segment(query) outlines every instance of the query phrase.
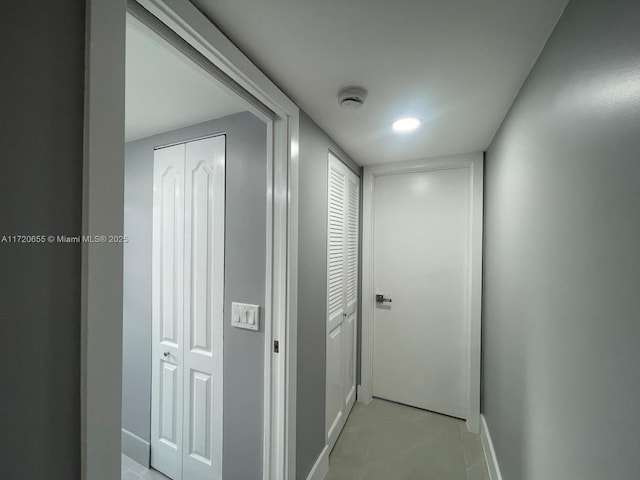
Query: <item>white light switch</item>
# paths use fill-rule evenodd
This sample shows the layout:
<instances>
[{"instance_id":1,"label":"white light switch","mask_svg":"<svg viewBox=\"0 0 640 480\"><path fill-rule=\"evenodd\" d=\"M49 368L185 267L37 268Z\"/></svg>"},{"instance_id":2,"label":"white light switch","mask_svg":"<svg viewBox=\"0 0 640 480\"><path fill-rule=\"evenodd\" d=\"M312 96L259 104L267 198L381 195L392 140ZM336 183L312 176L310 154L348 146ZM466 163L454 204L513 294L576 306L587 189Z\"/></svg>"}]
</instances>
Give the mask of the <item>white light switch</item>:
<instances>
[{"instance_id":1,"label":"white light switch","mask_svg":"<svg viewBox=\"0 0 640 480\"><path fill-rule=\"evenodd\" d=\"M259 329L259 306L257 305L246 304L233 302L232 305L232 315L231 322L234 327L258 331Z\"/></svg>"}]
</instances>

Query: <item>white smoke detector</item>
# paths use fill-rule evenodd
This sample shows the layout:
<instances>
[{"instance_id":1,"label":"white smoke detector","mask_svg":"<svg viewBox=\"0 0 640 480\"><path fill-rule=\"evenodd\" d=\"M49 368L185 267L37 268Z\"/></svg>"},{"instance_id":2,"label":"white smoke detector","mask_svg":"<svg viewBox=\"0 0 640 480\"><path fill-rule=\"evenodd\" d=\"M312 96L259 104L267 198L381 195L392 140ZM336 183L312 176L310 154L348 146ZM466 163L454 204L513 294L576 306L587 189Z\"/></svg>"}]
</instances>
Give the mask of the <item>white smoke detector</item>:
<instances>
[{"instance_id":1,"label":"white smoke detector","mask_svg":"<svg viewBox=\"0 0 640 480\"><path fill-rule=\"evenodd\" d=\"M355 109L359 108L363 105L367 95L367 91L363 88L358 86L351 86L343 88L339 91L338 96L339 105L345 108Z\"/></svg>"}]
</instances>

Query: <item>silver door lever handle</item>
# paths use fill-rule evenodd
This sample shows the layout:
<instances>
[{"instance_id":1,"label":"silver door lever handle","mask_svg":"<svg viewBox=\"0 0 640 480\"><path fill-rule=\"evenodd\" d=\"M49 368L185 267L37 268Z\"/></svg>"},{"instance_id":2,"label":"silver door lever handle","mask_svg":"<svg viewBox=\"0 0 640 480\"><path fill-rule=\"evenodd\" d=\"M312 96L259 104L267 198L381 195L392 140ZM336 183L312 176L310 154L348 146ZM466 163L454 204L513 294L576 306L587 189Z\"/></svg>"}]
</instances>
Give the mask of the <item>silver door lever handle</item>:
<instances>
[{"instance_id":1,"label":"silver door lever handle","mask_svg":"<svg viewBox=\"0 0 640 480\"><path fill-rule=\"evenodd\" d=\"M376 302L381 304L387 302L391 303L392 301L392 299L384 297L384 294L376 294L375 296Z\"/></svg>"}]
</instances>

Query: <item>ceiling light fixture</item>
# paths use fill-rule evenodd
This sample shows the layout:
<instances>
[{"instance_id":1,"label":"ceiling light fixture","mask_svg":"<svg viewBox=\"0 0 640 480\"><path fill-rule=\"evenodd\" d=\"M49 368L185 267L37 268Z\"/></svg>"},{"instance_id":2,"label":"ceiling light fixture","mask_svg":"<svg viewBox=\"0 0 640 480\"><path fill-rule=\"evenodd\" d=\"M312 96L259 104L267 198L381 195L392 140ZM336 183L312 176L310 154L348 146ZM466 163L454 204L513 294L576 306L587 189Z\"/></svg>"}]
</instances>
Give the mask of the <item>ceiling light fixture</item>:
<instances>
[{"instance_id":1,"label":"ceiling light fixture","mask_svg":"<svg viewBox=\"0 0 640 480\"><path fill-rule=\"evenodd\" d=\"M392 125L392 127L395 132L404 133L410 132L415 130L421 125L421 121L419 119L411 117L402 118L395 121Z\"/></svg>"}]
</instances>

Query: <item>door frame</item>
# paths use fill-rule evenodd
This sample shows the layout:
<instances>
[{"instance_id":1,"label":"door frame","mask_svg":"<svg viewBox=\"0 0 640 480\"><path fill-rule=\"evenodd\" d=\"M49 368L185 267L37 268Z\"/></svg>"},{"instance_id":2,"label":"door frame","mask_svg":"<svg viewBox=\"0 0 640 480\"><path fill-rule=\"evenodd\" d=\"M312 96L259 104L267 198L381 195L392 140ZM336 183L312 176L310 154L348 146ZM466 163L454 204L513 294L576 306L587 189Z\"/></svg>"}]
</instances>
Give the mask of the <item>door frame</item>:
<instances>
[{"instance_id":1,"label":"door frame","mask_svg":"<svg viewBox=\"0 0 640 480\"><path fill-rule=\"evenodd\" d=\"M469 430L478 433L480 428L480 399L482 266L483 216L483 152L469 154L379 165L365 166L363 174L362 253L362 289L361 306L362 310L360 384L358 388L358 402L369 403L373 396L373 337L374 293L374 222L375 178L379 176L459 168L467 168L469 172L470 190L469 205L470 209L469 224L470 235L468 284L467 337L468 346L467 389L468 399L467 424Z\"/></svg>"},{"instance_id":2,"label":"door frame","mask_svg":"<svg viewBox=\"0 0 640 480\"><path fill-rule=\"evenodd\" d=\"M267 236L266 289L264 315L265 335L263 480L293 480L295 473L297 317L298 169L299 108L265 75L203 14L187 0L128 0L92 0L86 0L86 19L82 235L122 235L124 206L125 32L127 11L143 9L182 40L183 45L197 52L201 64L227 88L250 103L259 115L273 114L267 123L267 195L266 202ZM81 279L81 479L86 480L111 480L119 476L121 460L122 318L122 244L82 244ZM273 341L279 341L279 354L273 351Z\"/></svg>"}]
</instances>

